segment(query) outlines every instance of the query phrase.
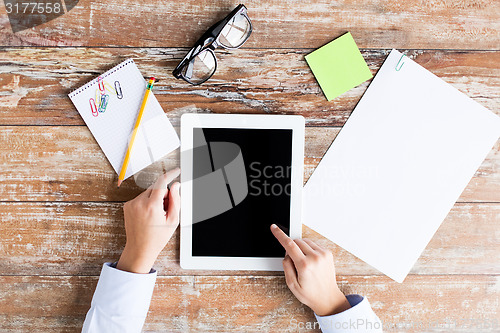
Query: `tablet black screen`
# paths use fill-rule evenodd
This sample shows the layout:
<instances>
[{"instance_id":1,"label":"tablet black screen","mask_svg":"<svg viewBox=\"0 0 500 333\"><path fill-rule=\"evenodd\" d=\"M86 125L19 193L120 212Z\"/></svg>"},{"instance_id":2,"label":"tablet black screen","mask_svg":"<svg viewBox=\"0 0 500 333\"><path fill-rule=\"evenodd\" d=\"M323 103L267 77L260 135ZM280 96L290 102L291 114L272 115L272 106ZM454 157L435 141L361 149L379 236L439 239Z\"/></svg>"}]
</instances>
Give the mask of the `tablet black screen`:
<instances>
[{"instance_id":1,"label":"tablet black screen","mask_svg":"<svg viewBox=\"0 0 500 333\"><path fill-rule=\"evenodd\" d=\"M245 170L247 193L239 203L235 204L231 194L231 186L226 185L231 202L231 208L217 215L192 224L192 256L248 257L284 257L285 251L270 232L270 225L274 223L278 225L288 234L290 222L290 204L292 145L292 130L282 129L242 129L220 128L193 128L193 146L205 145L208 149L208 156L203 149L193 149L193 169L196 170L208 165L212 172L223 169L225 182L231 183L230 177L234 177L234 168L222 168L213 160L218 154L212 150L217 148L217 142L233 143L232 147L239 147ZM201 201L216 193L207 193L206 182L197 182L196 177L200 175L193 171L193 215L203 215L203 211L195 211L204 207ZM194 194L203 193L203 198Z\"/></svg>"}]
</instances>

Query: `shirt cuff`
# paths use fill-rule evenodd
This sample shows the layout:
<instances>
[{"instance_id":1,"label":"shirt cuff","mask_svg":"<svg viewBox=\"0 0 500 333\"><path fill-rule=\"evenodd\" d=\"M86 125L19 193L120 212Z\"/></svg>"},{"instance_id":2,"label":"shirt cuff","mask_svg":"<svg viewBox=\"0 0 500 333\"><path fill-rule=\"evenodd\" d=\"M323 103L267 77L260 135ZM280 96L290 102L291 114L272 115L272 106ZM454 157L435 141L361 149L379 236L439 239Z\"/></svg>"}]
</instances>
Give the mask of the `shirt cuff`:
<instances>
[{"instance_id":1,"label":"shirt cuff","mask_svg":"<svg viewBox=\"0 0 500 333\"><path fill-rule=\"evenodd\" d=\"M151 270L149 274L138 274L119 270L115 268L116 264L105 263L102 268L99 280L91 303L91 307L86 316L82 329L82 333L119 333L140 332L146 318L150 303L157 275L155 270Z\"/></svg>"},{"instance_id":2,"label":"shirt cuff","mask_svg":"<svg viewBox=\"0 0 500 333\"><path fill-rule=\"evenodd\" d=\"M92 306L97 306L109 313L124 315L130 315L136 317L146 317L149 307L157 275L156 271L152 269L149 274L141 274L124 271L114 268L116 264L108 263L104 263L92 302Z\"/></svg>"},{"instance_id":3,"label":"shirt cuff","mask_svg":"<svg viewBox=\"0 0 500 333\"><path fill-rule=\"evenodd\" d=\"M327 333L368 332L382 332L382 324L380 320L373 311L369 303L367 298L359 295L347 295L346 298L351 306L352 307L342 312L334 315L326 316L320 316L315 314L317 320L321 328L323 333Z\"/></svg>"}]
</instances>

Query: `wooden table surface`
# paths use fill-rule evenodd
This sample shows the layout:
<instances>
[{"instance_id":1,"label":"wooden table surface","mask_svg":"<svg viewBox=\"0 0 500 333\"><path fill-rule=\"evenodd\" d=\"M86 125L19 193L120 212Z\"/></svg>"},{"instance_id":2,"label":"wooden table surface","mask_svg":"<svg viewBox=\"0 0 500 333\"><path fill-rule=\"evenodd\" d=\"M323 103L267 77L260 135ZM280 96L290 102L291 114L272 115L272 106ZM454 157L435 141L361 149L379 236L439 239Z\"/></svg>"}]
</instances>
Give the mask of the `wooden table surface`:
<instances>
[{"instance_id":1,"label":"wooden table surface","mask_svg":"<svg viewBox=\"0 0 500 333\"><path fill-rule=\"evenodd\" d=\"M431 0L250 1L246 3L255 30L243 49L232 51L217 50L219 68L212 80L196 88L172 77L171 71L203 31L238 4L233 1L81 0L76 7L63 16L35 28L13 34L3 5L0 9L0 332L79 332L103 262L117 260L125 243L122 204L142 191L130 179L118 190L114 184L118 178L66 94L128 57L133 58L144 75L155 74L161 79L154 92L176 128L179 124L179 115L186 110L217 113L302 114L306 119L305 176L307 180L370 83L365 83L327 103L304 59L304 55L350 30L374 75L392 48L398 49L496 114L500 114L500 1L494 0L435 1ZM403 283L399 285L305 226L302 234L334 252L340 286L344 292L366 295L390 332L500 331L500 142L497 142ZM183 271L179 266L179 237L177 232L157 261L158 280L144 330L155 332L297 332L298 326L314 324L313 312L296 300L285 285L283 274L274 272L216 271ZM168 164L178 165L178 155L170 154Z\"/></svg>"}]
</instances>

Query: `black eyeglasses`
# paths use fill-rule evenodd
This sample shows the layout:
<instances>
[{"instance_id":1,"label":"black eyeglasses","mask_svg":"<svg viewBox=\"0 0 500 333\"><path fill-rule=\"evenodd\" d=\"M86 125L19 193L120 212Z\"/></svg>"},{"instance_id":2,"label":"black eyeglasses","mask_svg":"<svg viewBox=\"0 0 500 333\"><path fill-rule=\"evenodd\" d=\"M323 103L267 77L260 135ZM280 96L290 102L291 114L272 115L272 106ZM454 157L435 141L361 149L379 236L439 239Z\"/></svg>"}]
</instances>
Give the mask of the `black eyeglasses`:
<instances>
[{"instance_id":1,"label":"black eyeglasses","mask_svg":"<svg viewBox=\"0 0 500 333\"><path fill-rule=\"evenodd\" d=\"M214 51L219 46L228 49L235 49L241 47L249 37L252 31L252 25L247 13L247 9L244 5L240 4L227 16L222 20L213 25L210 29L206 31L193 47L181 61L173 71L173 75L177 78L182 78L187 82L194 85L198 85L206 81L215 73L217 66L217 62Z\"/></svg>"}]
</instances>

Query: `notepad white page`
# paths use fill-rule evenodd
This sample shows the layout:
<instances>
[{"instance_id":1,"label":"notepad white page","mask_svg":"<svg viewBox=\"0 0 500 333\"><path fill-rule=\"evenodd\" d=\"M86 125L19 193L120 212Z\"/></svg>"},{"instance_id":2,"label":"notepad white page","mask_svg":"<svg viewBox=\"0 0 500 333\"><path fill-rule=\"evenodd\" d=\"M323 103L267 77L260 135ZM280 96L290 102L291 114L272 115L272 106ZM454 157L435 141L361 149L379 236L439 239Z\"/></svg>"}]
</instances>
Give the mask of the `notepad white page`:
<instances>
[{"instance_id":1,"label":"notepad white page","mask_svg":"<svg viewBox=\"0 0 500 333\"><path fill-rule=\"evenodd\" d=\"M80 114L117 174L119 174L127 149L129 140L144 96L147 84L133 60L128 59L100 76L105 87L104 92L109 95L108 106L104 112L93 113L91 107L91 98L98 101L100 93L98 77L68 95ZM178 147L180 142L177 134L153 93L150 93L139 129L134 142L129 164L126 172L125 179L129 177L163 157ZM115 86L117 81L122 94L121 100Z\"/></svg>"},{"instance_id":2,"label":"notepad white page","mask_svg":"<svg viewBox=\"0 0 500 333\"><path fill-rule=\"evenodd\" d=\"M478 168L500 136L500 118L410 59L403 58L403 65L399 71L395 70L402 54L393 49L343 128L306 184L304 190L304 223L313 229L396 281L402 282Z\"/></svg>"}]
</instances>

